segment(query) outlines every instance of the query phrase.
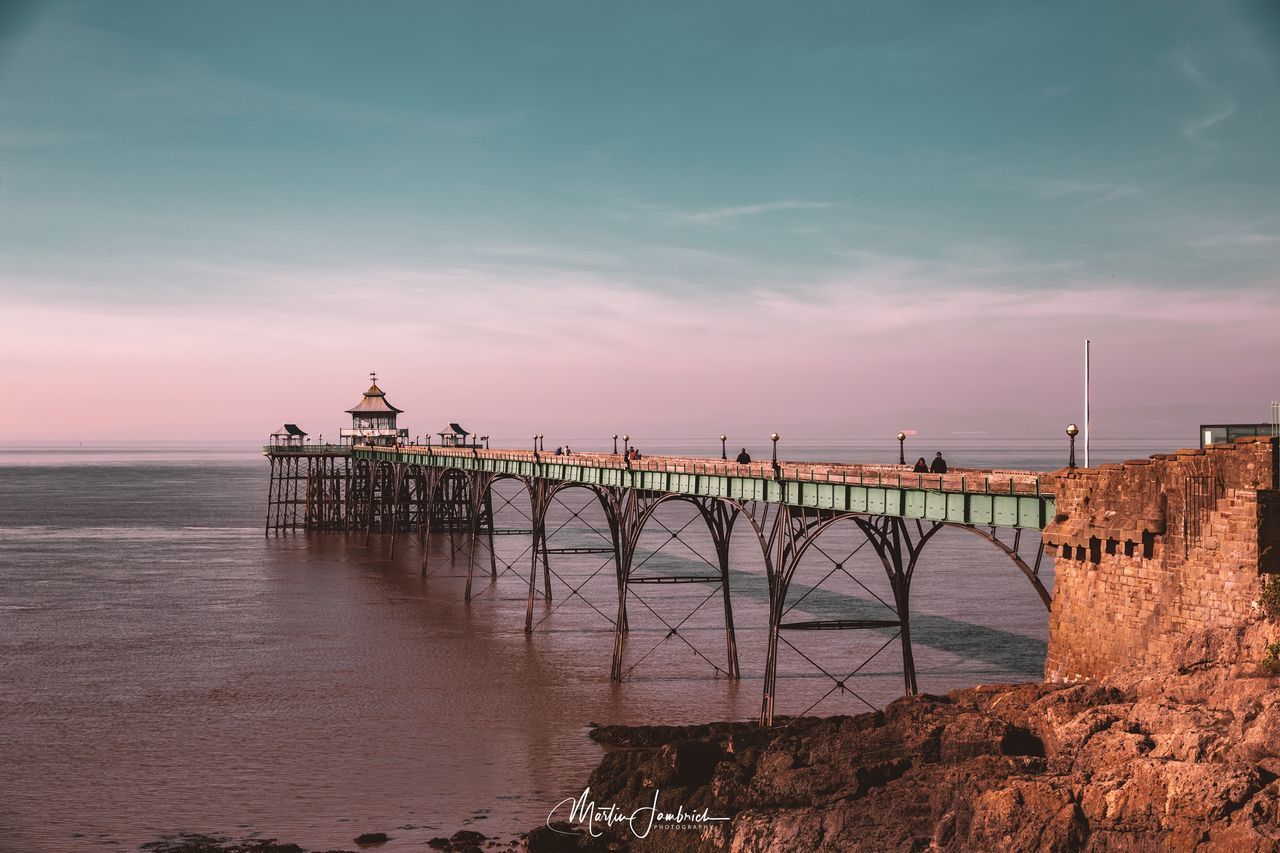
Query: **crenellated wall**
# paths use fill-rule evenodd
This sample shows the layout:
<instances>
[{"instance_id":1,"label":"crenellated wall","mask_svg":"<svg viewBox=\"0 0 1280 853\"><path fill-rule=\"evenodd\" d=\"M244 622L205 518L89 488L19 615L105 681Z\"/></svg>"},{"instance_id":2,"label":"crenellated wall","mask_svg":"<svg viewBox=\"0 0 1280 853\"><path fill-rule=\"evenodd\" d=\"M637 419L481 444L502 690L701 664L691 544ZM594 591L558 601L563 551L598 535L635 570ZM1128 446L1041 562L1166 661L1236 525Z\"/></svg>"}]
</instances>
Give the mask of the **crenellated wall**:
<instances>
[{"instance_id":1,"label":"crenellated wall","mask_svg":"<svg viewBox=\"0 0 1280 853\"><path fill-rule=\"evenodd\" d=\"M1056 513L1042 535L1047 549L1056 557L1046 681L1064 681L1105 676L1122 665L1145 662L1157 664L1168 659L1176 644L1197 628L1229 626L1254 613L1258 605L1261 573L1280 572L1280 500L1276 438L1247 438L1230 444L1056 474Z\"/></svg>"}]
</instances>

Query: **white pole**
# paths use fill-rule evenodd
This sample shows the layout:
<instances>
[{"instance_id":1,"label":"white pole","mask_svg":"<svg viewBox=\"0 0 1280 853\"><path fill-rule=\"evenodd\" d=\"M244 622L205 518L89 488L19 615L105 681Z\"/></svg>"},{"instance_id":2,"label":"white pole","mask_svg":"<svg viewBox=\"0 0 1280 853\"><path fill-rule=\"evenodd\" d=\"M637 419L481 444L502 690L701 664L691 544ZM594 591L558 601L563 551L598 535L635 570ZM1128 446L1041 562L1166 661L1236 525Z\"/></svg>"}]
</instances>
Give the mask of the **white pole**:
<instances>
[{"instance_id":1,"label":"white pole","mask_svg":"<svg viewBox=\"0 0 1280 853\"><path fill-rule=\"evenodd\" d=\"M1085 359L1084 363L1085 371L1084 424L1084 467L1090 467L1090 339L1085 340Z\"/></svg>"}]
</instances>

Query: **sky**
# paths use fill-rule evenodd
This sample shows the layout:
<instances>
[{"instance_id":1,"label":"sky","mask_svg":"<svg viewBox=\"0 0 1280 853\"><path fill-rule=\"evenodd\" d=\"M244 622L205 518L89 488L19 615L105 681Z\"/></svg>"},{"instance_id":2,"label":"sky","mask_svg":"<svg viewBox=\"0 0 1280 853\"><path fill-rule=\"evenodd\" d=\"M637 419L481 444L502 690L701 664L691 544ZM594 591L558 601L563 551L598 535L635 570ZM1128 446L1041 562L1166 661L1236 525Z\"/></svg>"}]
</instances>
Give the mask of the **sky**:
<instances>
[{"instance_id":1,"label":"sky","mask_svg":"<svg viewBox=\"0 0 1280 853\"><path fill-rule=\"evenodd\" d=\"M284 421L333 435L374 372L414 433L452 421L498 436L549 433L872 435L904 428L1036 435L1081 418L1083 339L1093 339L1093 434L1184 431L1192 443L1199 420L1266 420L1280 389L1280 7L1267 0L1091 2L508 2L49 2L5 2L0 15L0 440L259 438Z\"/></svg>"}]
</instances>

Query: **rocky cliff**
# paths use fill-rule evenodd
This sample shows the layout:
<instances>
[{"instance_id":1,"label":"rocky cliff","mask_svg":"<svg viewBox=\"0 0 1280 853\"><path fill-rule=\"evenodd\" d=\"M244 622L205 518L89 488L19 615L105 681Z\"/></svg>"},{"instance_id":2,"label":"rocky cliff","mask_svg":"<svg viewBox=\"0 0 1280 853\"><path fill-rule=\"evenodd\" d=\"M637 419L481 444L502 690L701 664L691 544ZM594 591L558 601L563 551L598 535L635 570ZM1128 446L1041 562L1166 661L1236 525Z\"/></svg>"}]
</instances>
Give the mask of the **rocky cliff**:
<instances>
[{"instance_id":1,"label":"rocky cliff","mask_svg":"<svg viewBox=\"0 0 1280 853\"><path fill-rule=\"evenodd\" d=\"M619 825L592 846L640 850L825 851L905 849L984 850L1273 850L1280 844L1280 681L1263 664L1267 645L1280 638L1280 626L1258 619L1233 628L1196 632L1180 645L1161 671L1143 665L1088 683L987 686L899 700L881 712L848 717L794 719L770 730L735 722L691 727L600 728L593 737L614 747L590 778L592 800L632 808L651 803L656 789L663 809L706 810L732 820L682 828L658 825L641 841ZM530 836L531 851L581 849L583 841L543 829Z\"/></svg>"}]
</instances>

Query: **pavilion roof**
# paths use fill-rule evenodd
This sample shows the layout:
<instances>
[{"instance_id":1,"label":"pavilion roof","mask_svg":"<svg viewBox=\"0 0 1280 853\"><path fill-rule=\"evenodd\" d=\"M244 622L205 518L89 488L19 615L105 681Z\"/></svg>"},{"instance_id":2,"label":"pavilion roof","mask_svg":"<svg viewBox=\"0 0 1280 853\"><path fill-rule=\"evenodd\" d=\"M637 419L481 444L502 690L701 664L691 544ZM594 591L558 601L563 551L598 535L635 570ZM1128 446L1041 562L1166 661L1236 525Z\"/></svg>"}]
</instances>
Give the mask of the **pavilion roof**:
<instances>
[{"instance_id":1,"label":"pavilion roof","mask_svg":"<svg viewBox=\"0 0 1280 853\"><path fill-rule=\"evenodd\" d=\"M375 383L364 393L362 400L353 408L346 410L350 414L356 415L379 414L397 414L403 412L387 401L384 393Z\"/></svg>"}]
</instances>

